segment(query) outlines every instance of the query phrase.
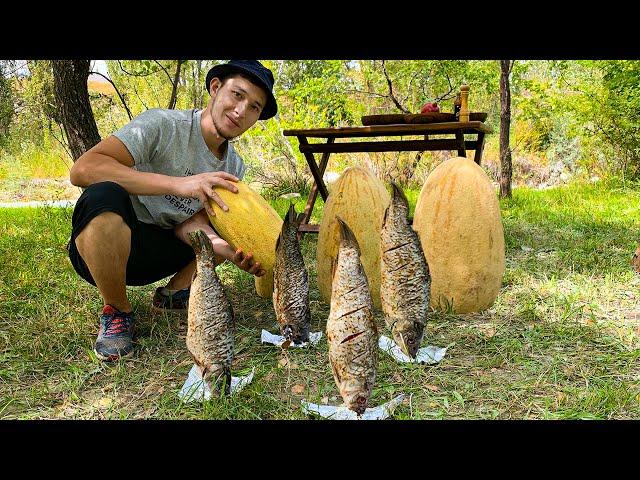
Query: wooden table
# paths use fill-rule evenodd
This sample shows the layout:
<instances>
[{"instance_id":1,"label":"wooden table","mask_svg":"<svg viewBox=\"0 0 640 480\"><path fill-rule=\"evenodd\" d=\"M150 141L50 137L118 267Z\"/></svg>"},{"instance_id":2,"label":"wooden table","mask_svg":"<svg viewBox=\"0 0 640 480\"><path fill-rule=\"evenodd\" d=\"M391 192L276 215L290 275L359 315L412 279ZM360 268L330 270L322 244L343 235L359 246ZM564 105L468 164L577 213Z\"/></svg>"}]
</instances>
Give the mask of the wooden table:
<instances>
[{"instance_id":1,"label":"wooden table","mask_svg":"<svg viewBox=\"0 0 640 480\"><path fill-rule=\"evenodd\" d=\"M480 121L454 122L419 124L403 124L307 129L295 129L282 131L285 136L294 136L298 139L300 152L304 154L314 179L313 185L300 223L299 234L319 232L319 225L309 223L318 192L326 203L328 194L323 175L328 163L329 157L332 153L361 152L416 151L441 151L456 150L459 156L466 156L466 150L475 150L474 161L480 165L484 144L485 134L492 132L491 128ZM369 139L379 137L404 137L421 135L422 139L381 140L372 141ZM334 142L339 138L356 138L358 137L368 137L365 141ZM309 138L326 139L326 142L308 143ZM466 140L465 134L474 134L476 139ZM315 153L322 153L320 162L316 162ZM429 138L437 135L445 135L450 138Z\"/></svg>"}]
</instances>

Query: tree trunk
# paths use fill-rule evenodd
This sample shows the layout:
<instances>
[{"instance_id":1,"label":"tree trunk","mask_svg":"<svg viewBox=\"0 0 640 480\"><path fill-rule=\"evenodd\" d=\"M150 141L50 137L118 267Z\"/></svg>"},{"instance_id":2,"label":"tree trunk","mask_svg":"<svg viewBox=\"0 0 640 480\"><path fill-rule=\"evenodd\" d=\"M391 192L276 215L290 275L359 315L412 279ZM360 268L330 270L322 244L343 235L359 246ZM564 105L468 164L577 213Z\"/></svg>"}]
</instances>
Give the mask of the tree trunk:
<instances>
[{"instance_id":1,"label":"tree trunk","mask_svg":"<svg viewBox=\"0 0 640 480\"><path fill-rule=\"evenodd\" d=\"M500 135L499 139L500 147L500 159L501 163L500 174L500 198L506 197L511 198L512 194L511 184L512 178L512 162L510 144L511 97L509 77L514 61L506 60L501 60L500 98L501 102L500 127Z\"/></svg>"},{"instance_id":2,"label":"tree trunk","mask_svg":"<svg viewBox=\"0 0 640 480\"><path fill-rule=\"evenodd\" d=\"M87 85L90 64L90 60L51 60L54 80L54 90L56 103L72 156L74 162L83 154L101 140L90 104Z\"/></svg>"},{"instance_id":3,"label":"tree trunk","mask_svg":"<svg viewBox=\"0 0 640 480\"><path fill-rule=\"evenodd\" d=\"M204 81L201 81L202 64L202 60L196 60L193 78L193 92L192 96L193 106L194 109L202 108L203 96L202 92L204 92L203 85Z\"/></svg>"},{"instance_id":4,"label":"tree trunk","mask_svg":"<svg viewBox=\"0 0 640 480\"><path fill-rule=\"evenodd\" d=\"M172 84L173 84L171 97L169 102L168 109L174 109L176 105L177 101L177 91L179 83L180 78L181 66L184 61L182 60L178 60L176 70Z\"/></svg>"}]
</instances>

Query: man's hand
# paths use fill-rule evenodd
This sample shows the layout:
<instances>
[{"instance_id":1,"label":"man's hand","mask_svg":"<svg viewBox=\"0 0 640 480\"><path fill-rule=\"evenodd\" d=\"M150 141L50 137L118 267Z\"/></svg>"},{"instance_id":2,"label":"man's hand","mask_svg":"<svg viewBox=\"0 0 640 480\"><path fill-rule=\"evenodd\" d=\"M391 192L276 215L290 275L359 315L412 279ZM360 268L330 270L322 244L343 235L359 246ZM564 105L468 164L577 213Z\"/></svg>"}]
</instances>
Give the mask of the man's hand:
<instances>
[{"instance_id":1,"label":"man's hand","mask_svg":"<svg viewBox=\"0 0 640 480\"><path fill-rule=\"evenodd\" d=\"M253 263L253 256L251 252L246 255L245 256L241 249L237 249L235 252L231 261L241 269L259 277L264 275L267 272L261 268L261 264L258 262Z\"/></svg>"},{"instance_id":2,"label":"man's hand","mask_svg":"<svg viewBox=\"0 0 640 480\"><path fill-rule=\"evenodd\" d=\"M176 178L176 189L175 194L182 197L196 198L200 200L207 213L211 216L215 216L214 211L209 202L209 198L213 200L225 211L228 211L228 207L221 198L214 190L216 186L225 188L231 192L238 193L238 188L232 183L240 180L236 177L226 172L218 171L220 172L210 172L184 177Z\"/></svg>"}]
</instances>

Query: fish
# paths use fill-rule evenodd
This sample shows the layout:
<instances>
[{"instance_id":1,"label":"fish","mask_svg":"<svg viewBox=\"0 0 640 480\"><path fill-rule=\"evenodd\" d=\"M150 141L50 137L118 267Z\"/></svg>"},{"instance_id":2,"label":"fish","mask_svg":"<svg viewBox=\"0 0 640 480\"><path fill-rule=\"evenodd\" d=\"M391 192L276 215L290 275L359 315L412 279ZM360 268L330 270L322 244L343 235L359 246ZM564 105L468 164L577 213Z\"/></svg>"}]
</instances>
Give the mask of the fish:
<instances>
[{"instance_id":1,"label":"fish","mask_svg":"<svg viewBox=\"0 0 640 480\"><path fill-rule=\"evenodd\" d=\"M291 204L284 220L280 234L276 242L276 252L273 273L274 277L273 304L277 320L282 334L286 338L283 348L287 348L291 342L298 344L309 341L309 336L311 317L309 302L309 284L307 272L297 236L298 230L295 207Z\"/></svg>"},{"instance_id":2,"label":"fish","mask_svg":"<svg viewBox=\"0 0 640 480\"><path fill-rule=\"evenodd\" d=\"M233 309L215 269L216 262L211 240L201 229L187 234L196 256L196 270L192 281L188 309L188 324L186 340L187 347L200 371L202 377L212 391L230 393L231 379L231 365L234 353L234 336L235 322Z\"/></svg>"},{"instance_id":3,"label":"fish","mask_svg":"<svg viewBox=\"0 0 640 480\"><path fill-rule=\"evenodd\" d=\"M393 193L390 203L385 211L381 230L380 261L381 281L380 285L381 305L386 325L392 333L393 339L405 354L415 359L423 338L425 327L428 319L431 278L428 265L418 235L409 224L409 207L407 199L403 191L395 182L391 182Z\"/></svg>"},{"instance_id":4,"label":"fish","mask_svg":"<svg viewBox=\"0 0 640 480\"><path fill-rule=\"evenodd\" d=\"M329 357L334 379L346 406L361 416L367 408L375 381L378 356L378 331L374 318L374 310L367 278L360 260L360 247L352 231L340 217L336 217L339 224L341 238L336 259L332 265L333 273L330 312L326 327L329 350Z\"/></svg>"}]
</instances>

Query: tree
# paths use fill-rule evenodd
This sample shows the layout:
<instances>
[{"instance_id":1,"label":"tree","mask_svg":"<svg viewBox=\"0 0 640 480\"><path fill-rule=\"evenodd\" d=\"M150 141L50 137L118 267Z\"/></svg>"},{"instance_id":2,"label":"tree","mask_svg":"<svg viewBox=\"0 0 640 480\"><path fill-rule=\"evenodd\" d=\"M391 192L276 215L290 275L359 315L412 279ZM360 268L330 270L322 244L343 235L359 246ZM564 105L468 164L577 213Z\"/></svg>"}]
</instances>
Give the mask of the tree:
<instances>
[{"instance_id":1,"label":"tree","mask_svg":"<svg viewBox=\"0 0 640 480\"><path fill-rule=\"evenodd\" d=\"M87 81L89 73L90 60L51 60L51 66L53 71L55 100L68 142L72 157L74 162L83 154L95 145L100 142L100 138L88 95Z\"/></svg>"},{"instance_id":2,"label":"tree","mask_svg":"<svg viewBox=\"0 0 640 480\"><path fill-rule=\"evenodd\" d=\"M15 62L10 61L0 60L0 146L5 143L9 135L9 129L12 123L13 118L15 114L14 109L14 92L13 92L9 76L12 69L15 69Z\"/></svg>"},{"instance_id":3,"label":"tree","mask_svg":"<svg viewBox=\"0 0 640 480\"><path fill-rule=\"evenodd\" d=\"M511 106L511 96L509 78L513 65L515 61L509 60L501 60L500 95L501 104L500 123L500 160L501 164L500 173L500 198L511 198L512 194L511 184L512 178L512 162L510 144Z\"/></svg>"}]
</instances>

